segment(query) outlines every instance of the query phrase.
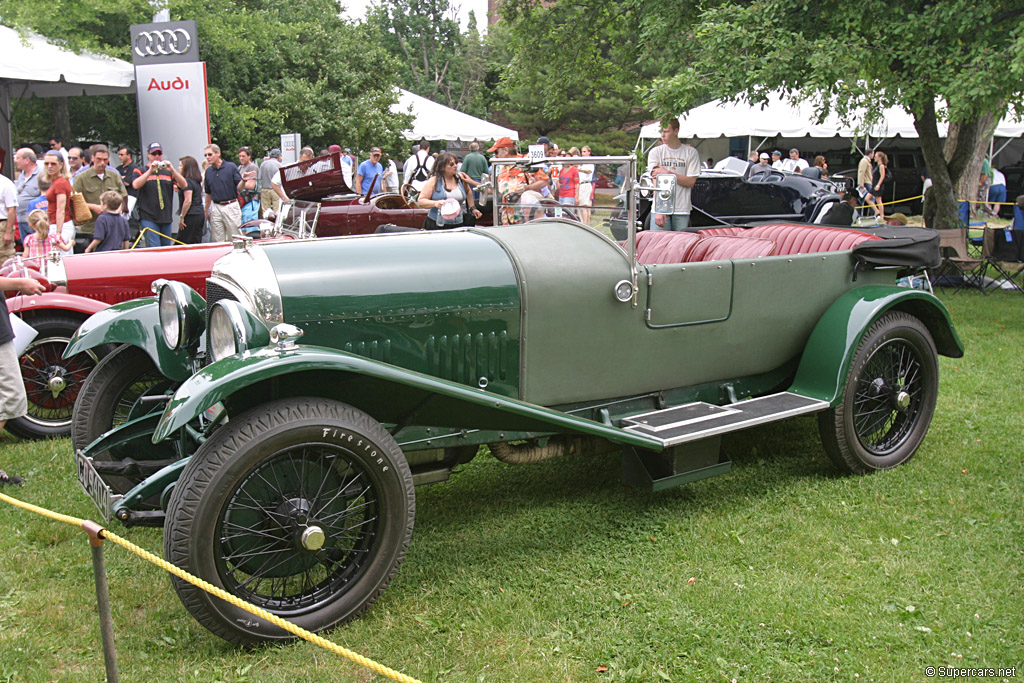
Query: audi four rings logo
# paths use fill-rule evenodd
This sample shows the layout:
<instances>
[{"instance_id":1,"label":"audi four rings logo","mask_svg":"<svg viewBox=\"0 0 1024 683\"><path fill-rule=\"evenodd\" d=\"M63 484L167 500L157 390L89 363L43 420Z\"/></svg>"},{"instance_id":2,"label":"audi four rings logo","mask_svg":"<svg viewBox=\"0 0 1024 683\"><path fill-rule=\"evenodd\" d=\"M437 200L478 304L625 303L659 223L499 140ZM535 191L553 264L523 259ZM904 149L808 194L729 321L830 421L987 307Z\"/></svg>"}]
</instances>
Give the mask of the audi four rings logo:
<instances>
[{"instance_id":1,"label":"audi four rings logo","mask_svg":"<svg viewBox=\"0 0 1024 683\"><path fill-rule=\"evenodd\" d=\"M134 43L134 52L141 57L148 57L167 55L179 55L187 53L191 46L192 38L185 29L166 30L148 31L140 32L136 37Z\"/></svg>"}]
</instances>

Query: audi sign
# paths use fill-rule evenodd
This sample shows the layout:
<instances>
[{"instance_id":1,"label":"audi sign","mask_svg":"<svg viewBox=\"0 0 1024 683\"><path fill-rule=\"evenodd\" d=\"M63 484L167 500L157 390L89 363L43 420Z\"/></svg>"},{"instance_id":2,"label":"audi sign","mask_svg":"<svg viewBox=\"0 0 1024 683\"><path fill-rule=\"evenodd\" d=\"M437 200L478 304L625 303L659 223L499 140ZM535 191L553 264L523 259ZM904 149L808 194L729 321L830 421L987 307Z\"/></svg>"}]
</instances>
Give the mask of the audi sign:
<instances>
[{"instance_id":1,"label":"audi sign","mask_svg":"<svg viewBox=\"0 0 1024 683\"><path fill-rule=\"evenodd\" d=\"M196 21L191 20L137 25L131 25L131 42L134 65L165 63L182 63L199 61Z\"/></svg>"}]
</instances>

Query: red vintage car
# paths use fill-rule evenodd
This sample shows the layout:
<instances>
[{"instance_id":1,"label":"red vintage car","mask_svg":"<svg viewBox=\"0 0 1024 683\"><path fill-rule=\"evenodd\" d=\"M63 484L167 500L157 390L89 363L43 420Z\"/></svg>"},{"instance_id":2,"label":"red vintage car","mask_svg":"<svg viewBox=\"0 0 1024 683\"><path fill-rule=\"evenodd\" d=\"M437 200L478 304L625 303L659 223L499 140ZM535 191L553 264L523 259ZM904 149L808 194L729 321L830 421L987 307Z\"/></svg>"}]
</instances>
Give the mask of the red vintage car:
<instances>
[{"instance_id":1,"label":"red vintage car","mask_svg":"<svg viewBox=\"0 0 1024 683\"><path fill-rule=\"evenodd\" d=\"M28 276L41 277L50 283L50 290L40 295L9 297L7 307L39 332L20 359L30 410L25 417L7 421L8 430L26 439L69 435L74 405L82 382L101 357L113 349L97 348L66 360L61 357L69 339L82 322L92 314L114 303L151 295L152 281L161 278L180 280L205 296L205 283L215 261L232 249L227 242L75 255L30 263L17 260L0 269L2 275L16 268L29 268ZM282 168L283 186L293 201L284 206L275 223L246 224L257 239L294 239L375 233L384 223L419 229L428 210L415 207L401 195L392 193L368 196L354 194L344 182L338 153Z\"/></svg>"}]
</instances>

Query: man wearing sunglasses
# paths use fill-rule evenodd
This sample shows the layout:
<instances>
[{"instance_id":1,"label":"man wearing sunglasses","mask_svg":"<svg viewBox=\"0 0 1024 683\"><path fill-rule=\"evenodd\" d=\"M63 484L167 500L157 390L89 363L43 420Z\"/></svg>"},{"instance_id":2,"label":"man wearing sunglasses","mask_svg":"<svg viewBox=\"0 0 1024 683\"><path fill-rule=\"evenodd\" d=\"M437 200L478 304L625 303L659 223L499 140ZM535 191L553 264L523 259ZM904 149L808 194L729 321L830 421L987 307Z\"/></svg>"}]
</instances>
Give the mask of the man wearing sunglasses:
<instances>
[{"instance_id":1,"label":"man wearing sunglasses","mask_svg":"<svg viewBox=\"0 0 1024 683\"><path fill-rule=\"evenodd\" d=\"M204 156L209 165L204 174L204 185L206 216L210 226L210 242L227 242L241 225L241 208L238 202L238 193L252 181L252 187L255 187L255 174L244 180L237 166L233 163L223 159L219 145L211 144L204 149Z\"/></svg>"}]
</instances>

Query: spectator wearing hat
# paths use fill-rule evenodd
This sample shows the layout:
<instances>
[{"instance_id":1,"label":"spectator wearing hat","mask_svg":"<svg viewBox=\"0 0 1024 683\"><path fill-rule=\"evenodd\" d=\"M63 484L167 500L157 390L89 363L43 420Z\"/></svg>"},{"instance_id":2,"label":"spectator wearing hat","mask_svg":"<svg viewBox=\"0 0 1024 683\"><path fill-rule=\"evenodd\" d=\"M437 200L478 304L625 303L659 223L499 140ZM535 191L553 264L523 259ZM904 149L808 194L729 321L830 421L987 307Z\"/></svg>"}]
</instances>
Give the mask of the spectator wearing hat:
<instances>
[{"instance_id":1,"label":"spectator wearing hat","mask_svg":"<svg viewBox=\"0 0 1024 683\"><path fill-rule=\"evenodd\" d=\"M181 189L187 189L187 181L170 162L164 160L162 146L157 142L151 142L147 148L148 164L141 176L134 179L132 183L134 188L139 191L138 204L141 228L146 229L146 247L167 246L171 244L170 237L173 231L173 191L175 186Z\"/></svg>"},{"instance_id":2,"label":"spectator wearing hat","mask_svg":"<svg viewBox=\"0 0 1024 683\"><path fill-rule=\"evenodd\" d=\"M753 164L749 167L749 174L752 176L756 174L763 174L772 170L770 163L770 155L766 152L760 152L758 156L757 162Z\"/></svg>"},{"instance_id":3,"label":"spectator wearing hat","mask_svg":"<svg viewBox=\"0 0 1024 683\"><path fill-rule=\"evenodd\" d=\"M771 165L773 169L780 170L784 170L784 165L785 163L782 159L782 154L780 150L775 150L771 152Z\"/></svg>"},{"instance_id":4,"label":"spectator wearing hat","mask_svg":"<svg viewBox=\"0 0 1024 683\"><path fill-rule=\"evenodd\" d=\"M91 221L77 227L76 241L83 252L92 242L97 218L109 210L100 197L107 191L113 191L121 197L123 202L127 192L120 174L109 165L110 154L106 145L98 144L90 146L91 166L76 176L73 181L74 190L82 194L92 214Z\"/></svg>"},{"instance_id":5,"label":"spectator wearing hat","mask_svg":"<svg viewBox=\"0 0 1024 683\"><path fill-rule=\"evenodd\" d=\"M227 242L241 224L241 209L237 200L238 192L245 183L236 164L222 159L220 147L212 143L205 148L204 155L209 164L205 171L203 185L206 217L210 227L210 238L212 242Z\"/></svg>"},{"instance_id":6,"label":"spectator wearing hat","mask_svg":"<svg viewBox=\"0 0 1024 683\"><path fill-rule=\"evenodd\" d=\"M908 225L908 218L904 213L896 212L885 218L885 225L894 226L904 226Z\"/></svg>"},{"instance_id":7,"label":"spectator wearing hat","mask_svg":"<svg viewBox=\"0 0 1024 683\"><path fill-rule=\"evenodd\" d=\"M516 164L498 165L496 192L501 202L501 223L505 225L522 223L532 218L541 201L541 189L549 186L550 181L547 175L541 172L532 177ZM515 144L509 137L501 137L487 152L494 153L497 159L507 159L515 157Z\"/></svg>"},{"instance_id":8,"label":"spectator wearing hat","mask_svg":"<svg viewBox=\"0 0 1024 683\"><path fill-rule=\"evenodd\" d=\"M282 154L280 149L274 148L268 152L267 158L259 166L258 181L261 197L261 217L266 217L267 213L272 211L276 215L279 211L281 198L273 187L273 178L282 166Z\"/></svg>"},{"instance_id":9,"label":"spectator wearing hat","mask_svg":"<svg viewBox=\"0 0 1024 683\"><path fill-rule=\"evenodd\" d=\"M358 168L355 179L356 189L360 194L365 195L375 186L380 193L384 172L384 168L380 161L382 156L382 150L378 147L371 148L369 159L361 163Z\"/></svg>"}]
</instances>

